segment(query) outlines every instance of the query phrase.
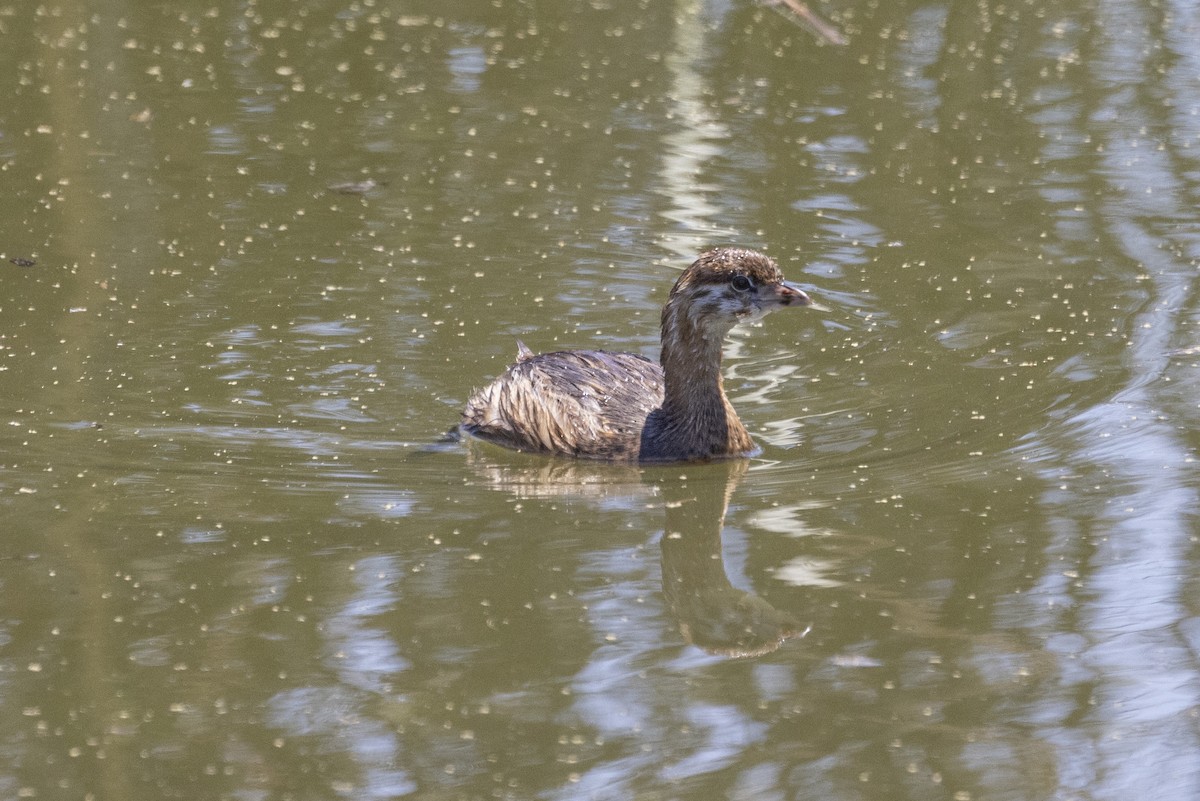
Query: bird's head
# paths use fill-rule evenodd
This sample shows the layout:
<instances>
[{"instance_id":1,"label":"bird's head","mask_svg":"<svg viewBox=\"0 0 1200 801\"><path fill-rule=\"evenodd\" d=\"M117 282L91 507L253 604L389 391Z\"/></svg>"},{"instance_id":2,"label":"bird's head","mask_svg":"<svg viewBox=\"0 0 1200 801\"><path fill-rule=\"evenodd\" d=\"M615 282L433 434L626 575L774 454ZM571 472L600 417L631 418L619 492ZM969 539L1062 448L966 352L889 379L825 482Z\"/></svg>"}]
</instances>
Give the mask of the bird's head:
<instances>
[{"instance_id":1,"label":"bird's head","mask_svg":"<svg viewBox=\"0 0 1200 801\"><path fill-rule=\"evenodd\" d=\"M663 313L664 328L684 321L705 339L722 338L736 324L759 319L770 312L788 306L805 306L813 304L810 297L796 285L785 281L782 273L773 260L754 250L720 247L705 252L679 276L672 289Z\"/></svg>"}]
</instances>

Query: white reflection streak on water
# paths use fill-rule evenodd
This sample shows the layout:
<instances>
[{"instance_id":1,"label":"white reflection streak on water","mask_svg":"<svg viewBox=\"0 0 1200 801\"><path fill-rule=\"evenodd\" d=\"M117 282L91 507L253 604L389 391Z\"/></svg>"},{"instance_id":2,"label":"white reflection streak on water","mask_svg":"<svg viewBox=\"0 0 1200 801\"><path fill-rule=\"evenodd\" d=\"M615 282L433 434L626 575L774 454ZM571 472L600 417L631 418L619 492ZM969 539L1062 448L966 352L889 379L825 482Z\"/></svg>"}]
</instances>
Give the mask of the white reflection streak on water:
<instances>
[{"instance_id":1,"label":"white reflection streak on water","mask_svg":"<svg viewBox=\"0 0 1200 801\"><path fill-rule=\"evenodd\" d=\"M1200 745L1194 713L1200 701L1200 667L1180 628L1186 622L1187 558L1197 507L1197 470L1170 414L1163 414L1163 376L1182 323L1181 302L1193 295L1195 268L1200 252L1189 232L1194 226L1197 191L1175 178L1197 170L1177 162L1188 154L1179 141L1195 141L1197 121L1186 110L1200 108L1194 77L1200 70L1196 38L1176 38L1172 63L1157 54L1153 20L1137 18L1138 5L1115 0L1096 18L1112 22L1112 29L1097 36L1098 52L1092 74L1103 78L1108 98L1085 123L1104 148L1095 169L1107 178L1100 224L1133 264L1143 265L1151 301L1130 325L1129 383L1111 400L1084 410L1070 422L1057 469L1047 466L1045 477L1056 489L1044 499L1053 529L1047 573L1033 594L1026 621L1061 659L1062 693L1068 698L1089 687L1091 708L1073 710L1084 723L1063 724L1045 735L1058 745L1061 793L1087 792L1091 798L1200 798ZM1170 113L1154 106L1158 91L1142 94L1161 63L1171 63L1161 85L1179 110ZM1080 590L1070 587L1063 573L1081 580Z\"/></svg>"},{"instance_id":2,"label":"white reflection streak on water","mask_svg":"<svg viewBox=\"0 0 1200 801\"><path fill-rule=\"evenodd\" d=\"M401 738L389 723L363 711L364 700L392 695L392 681L409 667L391 633L369 622L397 607L399 600L395 582L402 566L392 557L373 556L355 562L350 591L341 610L331 616L325 628L328 638L326 662L339 678L337 685L300 687L277 694L267 704L267 722L294 737L318 736L339 746L360 768L361 783L354 789L358 798L395 798L412 792L417 788L403 764Z\"/></svg>"},{"instance_id":3,"label":"white reflection streak on water","mask_svg":"<svg viewBox=\"0 0 1200 801\"><path fill-rule=\"evenodd\" d=\"M689 233L668 237L662 244L689 263L700 249L720 241L735 242L738 231L717 225L714 220L722 210L707 200L705 195L718 192L719 187L697 181L707 159L721 153L730 136L728 128L711 114L704 102L704 79L697 69L696 56L706 51L704 40L708 17L695 0L686 0L678 5L675 17L674 44L664 61L671 78L670 97L675 126L663 136L663 157L660 172L662 183L659 191L671 201L672 207L663 214Z\"/></svg>"},{"instance_id":4,"label":"white reflection streak on water","mask_svg":"<svg viewBox=\"0 0 1200 801\"><path fill-rule=\"evenodd\" d=\"M381 627L368 625L368 621L397 607L400 600L394 581L402 572L394 557L375 556L363 559L356 564L353 576L357 591L346 603L340 612L331 617L328 632L332 650L330 662L337 670L344 683L374 692L389 692L391 680L410 667L389 631Z\"/></svg>"},{"instance_id":5,"label":"white reflection streak on water","mask_svg":"<svg viewBox=\"0 0 1200 801\"><path fill-rule=\"evenodd\" d=\"M644 554L619 550L610 554L597 556L589 566L591 570L614 579L614 587L624 587L615 594L611 589L583 596L581 600L587 604L591 624L600 640L610 640L595 650L571 681L571 712L608 742L632 736L641 742L663 741L668 735L666 726L671 717L657 708L647 681L636 678L642 669L641 662L667 634L661 627L660 610L656 605L636 603L636 596L653 597L659 586L646 571L649 565ZM579 776L578 780L555 796L562 799L587 798L628 798L635 794L631 785L635 777L654 770L660 760L656 753L634 749L628 755L616 760L600 762Z\"/></svg>"}]
</instances>

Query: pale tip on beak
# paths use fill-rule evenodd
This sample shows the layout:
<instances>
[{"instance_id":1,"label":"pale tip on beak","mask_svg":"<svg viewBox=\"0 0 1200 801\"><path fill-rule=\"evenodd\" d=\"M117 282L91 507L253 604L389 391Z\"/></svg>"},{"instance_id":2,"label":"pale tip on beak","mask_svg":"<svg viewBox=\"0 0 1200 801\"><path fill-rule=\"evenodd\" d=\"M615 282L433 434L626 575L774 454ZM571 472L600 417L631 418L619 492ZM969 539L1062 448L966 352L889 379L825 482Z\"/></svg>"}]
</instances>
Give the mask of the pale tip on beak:
<instances>
[{"instance_id":1,"label":"pale tip on beak","mask_svg":"<svg viewBox=\"0 0 1200 801\"><path fill-rule=\"evenodd\" d=\"M777 299L781 305L786 305L813 306L814 303L810 296L806 293L797 285L790 282L785 281L776 286L776 295Z\"/></svg>"}]
</instances>

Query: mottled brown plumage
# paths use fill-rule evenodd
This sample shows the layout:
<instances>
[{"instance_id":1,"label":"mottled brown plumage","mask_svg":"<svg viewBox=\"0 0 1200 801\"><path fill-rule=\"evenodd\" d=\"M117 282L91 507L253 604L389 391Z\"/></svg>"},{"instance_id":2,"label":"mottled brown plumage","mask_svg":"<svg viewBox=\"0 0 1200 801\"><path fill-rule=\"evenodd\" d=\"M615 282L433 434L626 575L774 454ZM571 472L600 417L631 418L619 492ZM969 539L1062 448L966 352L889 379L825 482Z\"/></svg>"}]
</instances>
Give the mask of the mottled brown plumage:
<instances>
[{"instance_id":1,"label":"mottled brown plumage","mask_svg":"<svg viewBox=\"0 0 1200 801\"><path fill-rule=\"evenodd\" d=\"M622 461L686 461L750 456L757 448L724 394L720 368L723 339L733 326L785 306L811 304L807 294L786 281L771 258L751 250L720 248L705 252L676 280L662 314L662 366L636 354L601 351L566 351L534 355L520 343L517 362L487 386L473 394L464 409L461 427L466 433L518 450Z\"/></svg>"}]
</instances>

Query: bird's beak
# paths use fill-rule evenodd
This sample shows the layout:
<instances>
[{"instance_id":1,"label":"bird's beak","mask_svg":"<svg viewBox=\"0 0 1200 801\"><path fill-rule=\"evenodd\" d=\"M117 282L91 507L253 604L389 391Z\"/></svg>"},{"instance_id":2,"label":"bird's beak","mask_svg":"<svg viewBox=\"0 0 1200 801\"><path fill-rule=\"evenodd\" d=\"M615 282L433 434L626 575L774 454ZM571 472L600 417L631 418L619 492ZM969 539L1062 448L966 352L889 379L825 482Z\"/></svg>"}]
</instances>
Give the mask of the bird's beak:
<instances>
[{"instance_id":1,"label":"bird's beak","mask_svg":"<svg viewBox=\"0 0 1200 801\"><path fill-rule=\"evenodd\" d=\"M775 288L775 301L784 306L790 305L805 306L814 305L812 300L799 286L787 281L779 283Z\"/></svg>"}]
</instances>

